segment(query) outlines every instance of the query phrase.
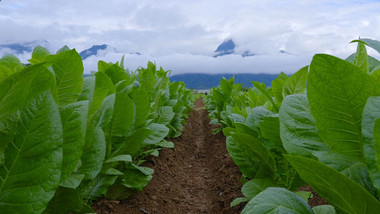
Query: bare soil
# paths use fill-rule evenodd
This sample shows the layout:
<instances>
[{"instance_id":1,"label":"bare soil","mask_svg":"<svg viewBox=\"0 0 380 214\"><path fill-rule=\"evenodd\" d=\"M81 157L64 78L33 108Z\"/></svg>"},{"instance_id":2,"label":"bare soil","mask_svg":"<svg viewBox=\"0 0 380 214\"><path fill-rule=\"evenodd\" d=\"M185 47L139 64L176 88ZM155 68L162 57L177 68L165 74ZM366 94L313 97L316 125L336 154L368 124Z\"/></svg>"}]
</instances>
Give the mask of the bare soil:
<instances>
[{"instance_id":1,"label":"bare soil","mask_svg":"<svg viewBox=\"0 0 380 214\"><path fill-rule=\"evenodd\" d=\"M175 149L165 149L161 151L160 156L151 158L145 165L153 168L155 172L152 179L146 188L142 192L136 193L126 200L118 201L111 201L104 199L94 203L93 207L98 213L107 214L115 213L132 214L156 214L187 213L192 214L211 213L209 214L234 213L240 213L244 205L242 205L231 208L229 203L238 197L242 197L240 180L241 174L238 168L228 154L225 145L225 138L222 133L215 135L212 134L212 127L209 123L208 114L203 105L202 100L197 100L194 111L191 112L184 129L183 133L179 138L171 139L175 145Z\"/></svg>"}]
</instances>

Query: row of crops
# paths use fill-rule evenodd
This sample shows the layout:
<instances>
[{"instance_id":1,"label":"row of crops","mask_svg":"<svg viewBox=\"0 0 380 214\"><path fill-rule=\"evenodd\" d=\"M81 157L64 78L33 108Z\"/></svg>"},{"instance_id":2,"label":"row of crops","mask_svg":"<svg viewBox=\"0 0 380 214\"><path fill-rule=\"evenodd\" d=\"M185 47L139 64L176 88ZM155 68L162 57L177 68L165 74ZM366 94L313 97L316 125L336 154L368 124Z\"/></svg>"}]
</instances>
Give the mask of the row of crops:
<instances>
[{"instance_id":1,"label":"row of crops","mask_svg":"<svg viewBox=\"0 0 380 214\"><path fill-rule=\"evenodd\" d=\"M65 46L55 54L50 54L44 47L35 47L30 61L31 65L25 67L15 56L7 55L0 59L0 213L88 213L94 212L91 208L92 201L102 196L112 199L123 199L144 188L152 177L153 169L141 165L149 155L157 156L161 148L174 148L173 143L165 140L170 137L178 137L183 129L182 125L193 104L193 96L182 82L169 82L168 72L149 62L147 68L140 68L135 73L124 69L123 60L116 64L99 61L97 72L83 79L83 61L76 51Z\"/></svg>"},{"instance_id":2,"label":"row of crops","mask_svg":"<svg viewBox=\"0 0 380 214\"><path fill-rule=\"evenodd\" d=\"M241 213L292 213L313 214L348 213L353 214L378 213L380 209L380 71L380 61L367 55L366 45L380 52L380 42L368 39L354 40L358 44L356 53L345 60L329 55L316 54L309 65L290 76L282 73L273 81L270 89L260 82L253 82L254 87L244 90L240 84L234 84L234 79L223 79L218 87L211 89L210 94L206 99L207 106L212 122L221 126L213 132L224 131L228 152L243 174L243 183L242 192L245 197L235 199L231 205L248 202ZM306 203L311 195L307 192L297 191L298 187L308 184L331 205L311 207Z\"/></svg>"}]
</instances>

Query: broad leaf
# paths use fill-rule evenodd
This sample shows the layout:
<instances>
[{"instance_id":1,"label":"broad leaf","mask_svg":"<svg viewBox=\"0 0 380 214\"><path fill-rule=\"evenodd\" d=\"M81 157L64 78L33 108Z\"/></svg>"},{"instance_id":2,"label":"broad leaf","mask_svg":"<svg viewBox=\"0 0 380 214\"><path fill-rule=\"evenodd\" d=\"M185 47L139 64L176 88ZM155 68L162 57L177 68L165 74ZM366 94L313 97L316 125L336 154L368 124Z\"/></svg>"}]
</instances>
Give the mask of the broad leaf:
<instances>
[{"instance_id":1,"label":"broad leaf","mask_svg":"<svg viewBox=\"0 0 380 214\"><path fill-rule=\"evenodd\" d=\"M83 79L83 63L81 58L74 48L73 50L65 51L58 54L50 57L49 60L53 63L52 66L55 74L57 87L58 91L58 97L60 105L64 105L77 101L82 89Z\"/></svg>"},{"instance_id":2,"label":"broad leaf","mask_svg":"<svg viewBox=\"0 0 380 214\"><path fill-rule=\"evenodd\" d=\"M152 178L153 171L154 170L147 167L141 167L134 165L132 165L132 167L124 171L125 175L122 184L126 187L134 189L138 191L141 191L148 183Z\"/></svg>"},{"instance_id":3,"label":"broad leaf","mask_svg":"<svg viewBox=\"0 0 380 214\"><path fill-rule=\"evenodd\" d=\"M46 57L50 55L50 52L45 48L41 46L36 46L33 50L32 55L32 59L31 59L28 61L32 64L37 64L46 61Z\"/></svg>"},{"instance_id":4,"label":"broad leaf","mask_svg":"<svg viewBox=\"0 0 380 214\"><path fill-rule=\"evenodd\" d=\"M149 127L147 128L151 130L151 134L148 137L144 139L144 144L156 144L160 142L166 137L169 132L169 129L164 125L156 123L153 123L148 126Z\"/></svg>"},{"instance_id":5,"label":"broad leaf","mask_svg":"<svg viewBox=\"0 0 380 214\"><path fill-rule=\"evenodd\" d=\"M133 101L129 96L128 92L124 91L116 93L116 96L112 120L110 126L108 130L107 129L109 137L110 138L114 136L128 136L133 129L133 125L135 121L135 106Z\"/></svg>"},{"instance_id":6,"label":"broad leaf","mask_svg":"<svg viewBox=\"0 0 380 214\"><path fill-rule=\"evenodd\" d=\"M286 97L283 102L279 113L280 121L280 133L284 148L286 149L289 154L295 154L303 156L307 156L311 157L314 151L329 151L329 147L323 142L319 135L317 128L315 127L315 123L314 119L311 114L308 101L306 95L300 94L295 95L291 95Z\"/></svg>"},{"instance_id":7,"label":"broad leaf","mask_svg":"<svg viewBox=\"0 0 380 214\"><path fill-rule=\"evenodd\" d=\"M379 94L379 88L375 80L370 77L355 66L348 62L332 56L321 54L316 54L313 59L310 66L310 72L308 81L307 92L310 108L315 121L316 126L322 139L329 146L332 151L347 155L354 159L359 160L363 159L361 124L362 113L368 97Z\"/></svg>"},{"instance_id":8,"label":"broad leaf","mask_svg":"<svg viewBox=\"0 0 380 214\"><path fill-rule=\"evenodd\" d=\"M86 131L87 123L88 101L83 101L69 104L60 109L62 123L63 129L63 156L62 167L61 182L65 181L71 174L75 169L82 155L85 142Z\"/></svg>"},{"instance_id":9,"label":"broad leaf","mask_svg":"<svg viewBox=\"0 0 380 214\"><path fill-rule=\"evenodd\" d=\"M95 178L96 179L91 180L91 182L86 188L82 190L82 196L85 200L86 202L90 202L90 200L95 200L99 198L104 194L106 193L109 187L110 186L114 184L118 176L110 175L106 175L100 174L100 175Z\"/></svg>"},{"instance_id":10,"label":"broad leaf","mask_svg":"<svg viewBox=\"0 0 380 214\"><path fill-rule=\"evenodd\" d=\"M330 205L321 205L313 207L313 210L315 214L336 214L334 207Z\"/></svg>"},{"instance_id":11,"label":"broad leaf","mask_svg":"<svg viewBox=\"0 0 380 214\"><path fill-rule=\"evenodd\" d=\"M377 169L380 170L380 119L378 119L375 121L374 130L374 139L375 139L374 143L374 147L376 152L376 161Z\"/></svg>"},{"instance_id":12,"label":"broad leaf","mask_svg":"<svg viewBox=\"0 0 380 214\"><path fill-rule=\"evenodd\" d=\"M62 163L62 127L58 108L50 91L46 91L33 99L30 104L20 110L20 120L17 127L17 133L14 141L7 146L4 165L0 169L0 213L41 213L46 207L48 203L53 196L60 179Z\"/></svg>"},{"instance_id":13,"label":"broad leaf","mask_svg":"<svg viewBox=\"0 0 380 214\"><path fill-rule=\"evenodd\" d=\"M253 86L259 90L267 99L272 105L274 109L275 112L277 113L279 110L274 100L266 87L264 83L260 83L255 81L252 81Z\"/></svg>"},{"instance_id":14,"label":"broad leaf","mask_svg":"<svg viewBox=\"0 0 380 214\"><path fill-rule=\"evenodd\" d=\"M365 42L365 44L374 49L378 52L380 53L380 43L379 41L366 38L362 39L359 39L359 41Z\"/></svg>"},{"instance_id":15,"label":"broad leaf","mask_svg":"<svg viewBox=\"0 0 380 214\"><path fill-rule=\"evenodd\" d=\"M294 193L287 190L283 188L269 187L264 191L259 194L250 201L243 210L241 214L248 214L252 213L259 214L266 214L270 213L273 214L277 213L298 214L314 214L313 210L307 204L303 199Z\"/></svg>"},{"instance_id":16,"label":"broad leaf","mask_svg":"<svg viewBox=\"0 0 380 214\"><path fill-rule=\"evenodd\" d=\"M0 58L0 82L2 81L12 74L22 70L24 67L24 66L20 61L18 58L13 55L9 54L7 54Z\"/></svg>"},{"instance_id":17,"label":"broad leaf","mask_svg":"<svg viewBox=\"0 0 380 214\"><path fill-rule=\"evenodd\" d=\"M273 185L271 180L267 178L259 178L257 179L253 179L249 181L243 185L242 190L243 195L249 199L251 199L264 190L272 185Z\"/></svg>"},{"instance_id":18,"label":"broad leaf","mask_svg":"<svg viewBox=\"0 0 380 214\"><path fill-rule=\"evenodd\" d=\"M365 162L366 162L369 169L370 176L373 183L376 188L380 191L380 172L377 166L376 161L376 154L377 148L375 151L375 147L374 130L375 122L380 116L380 97L369 97L366 105L363 112L362 128L363 136L363 146Z\"/></svg>"},{"instance_id":19,"label":"broad leaf","mask_svg":"<svg viewBox=\"0 0 380 214\"><path fill-rule=\"evenodd\" d=\"M240 171L246 176L250 178L254 178L257 170L257 166L255 166L255 162L253 158L255 154L252 152L248 150L246 150L238 143L236 141L232 136L228 136L226 140L227 148L229 154L233 160L236 165L239 166Z\"/></svg>"},{"instance_id":20,"label":"broad leaf","mask_svg":"<svg viewBox=\"0 0 380 214\"><path fill-rule=\"evenodd\" d=\"M9 131L7 118L10 117L18 111L22 106L26 105L31 98L44 91L50 89L54 90L55 80L54 82L54 77L51 72L42 65L37 65L35 66L30 66L19 72L11 76L2 82L0 84L0 132L4 132Z\"/></svg>"},{"instance_id":21,"label":"broad leaf","mask_svg":"<svg viewBox=\"0 0 380 214\"><path fill-rule=\"evenodd\" d=\"M276 101L281 103L283 99L283 93L284 86L288 80L289 78L289 76L282 72L277 76L278 77L274 80L273 80L271 85L272 87L272 92L274 96L276 99Z\"/></svg>"},{"instance_id":22,"label":"broad leaf","mask_svg":"<svg viewBox=\"0 0 380 214\"><path fill-rule=\"evenodd\" d=\"M315 191L330 203L340 210L346 213L376 213L380 208L380 202L366 190L358 184L339 172L317 161L308 158L297 156L287 155L287 159L305 181L310 184Z\"/></svg>"},{"instance_id":23,"label":"broad leaf","mask_svg":"<svg viewBox=\"0 0 380 214\"><path fill-rule=\"evenodd\" d=\"M271 142L271 146L274 148L278 149L280 151L284 151L284 150L280 136L280 127L279 116L277 113L276 115L272 115L267 117L264 117L262 121L259 124L260 132L262 137L269 140Z\"/></svg>"},{"instance_id":24,"label":"broad leaf","mask_svg":"<svg viewBox=\"0 0 380 214\"><path fill-rule=\"evenodd\" d=\"M235 141L235 142L239 144L243 150L254 154L253 158L258 165L264 166L268 168L268 170L274 171L276 167L275 161L272 155L268 149L256 138L250 135L245 134L241 133L236 133L232 134L232 136Z\"/></svg>"},{"instance_id":25,"label":"broad leaf","mask_svg":"<svg viewBox=\"0 0 380 214\"><path fill-rule=\"evenodd\" d=\"M306 89L306 84L308 76L308 72L309 66L305 66L291 76L285 84L284 87L283 92L283 96L284 98L289 95L296 94L304 94L304 93Z\"/></svg>"},{"instance_id":26,"label":"broad leaf","mask_svg":"<svg viewBox=\"0 0 380 214\"><path fill-rule=\"evenodd\" d=\"M88 76L83 79L83 85L81 94L79 96L78 101L87 100L91 103L94 96L95 88L95 76Z\"/></svg>"},{"instance_id":27,"label":"broad leaf","mask_svg":"<svg viewBox=\"0 0 380 214\"><path fill-rule=\"evenodd\" d=\"M355 40L350 43L354 42L358 42L357 47L353 64L360 68L360 70L361 70L366 73L369 73L369 63L367 51L364 42L360 40Z\"/></svg>"},{"instance_id":28,"label":"broad leaf","mask_svg":"<svg viewBox=\"0 0 380 214\"><path fill-rule=\"evenodd\" d=\"M96 79L95 80L95 90L93 94L92 102L90 104L88 116L92 117L102 104L104 99L108 96L116 92L116 90L110 78L105 74L101 72L97 72L95 75Z\"/></svg>"},{"instance_id":29,"label":"broad leaf","mask_svg":"<svg viewBox=\"0 0 380 214\"><path fill-rule=\"evenodd\" d=\"M79 211L82 207L82 201L77 191L78 190L60 187L59 187L56 192L53 198L50 202L48 206L44 211L43 214L66 214L70 211Z\"/></svg>"},{"instance_id":30,"label":"broad leaf","mask_svg":"<svg viewBox=\"0 0 380 214\"><path fill-rule=\"evenodd\" d=\"M87 129L86 136L86 142L84 148L84 152L81 158L82 164L79 169L79 173L85 174L87 179L94 179L100 171L102 167L102 164L105 158L106 150L106 146L104 130L106 129L112 117L114 104L115 100L115 94L109 96L105 98L101 107L94 115L89 122Z\"/></svg>"}]
</instances>

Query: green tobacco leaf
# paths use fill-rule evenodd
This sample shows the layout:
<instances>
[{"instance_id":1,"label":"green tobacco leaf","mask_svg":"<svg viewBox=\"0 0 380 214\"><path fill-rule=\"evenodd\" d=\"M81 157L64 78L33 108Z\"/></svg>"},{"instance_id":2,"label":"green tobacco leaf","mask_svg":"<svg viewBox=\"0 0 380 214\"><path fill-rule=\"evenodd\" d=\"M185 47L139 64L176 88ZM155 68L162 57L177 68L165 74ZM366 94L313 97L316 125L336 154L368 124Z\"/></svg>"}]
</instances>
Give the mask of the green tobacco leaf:
<instances>
[{"instance_id":1,"label":"green tobacco leaf","mask_svg":"<svg viewBox=\"0 0 380 214\"><path fill-rule=\"evenodd\" d=\"M368 97L379 94L379 88L376 81L363 72L357 67L348 62L332 56L321 54L316 54L311 62L307 90L307 94L311 111L317 128L321 137L331 150L335 152L347 155L354 159L359 160L363 159L361 124L362 113Z\"/></svg>"},{"instance_id":2,"label":"green tobacco leaf","mask_svg":"<svg viewBox=\"0 0 380 214\"><path fill-rule=\"evenodd\" d=\"M240 144L236 142L232 136L228 136L226 140L227 148L229 154L233 160L236 165L239 166L240 171L246 176L250 178L254 178L257 170L253 158L255 154L249 150L245 150Z\"/></svg>"},{"instance_id":3,"label":"green tobacco leaf","mask_svg":"<svg viewBox=\"0 0 380 214\"><path fill-rule=\"evenodd\" d=\"M135 106L133 100L129 97L128 92L124 91L116 93L116 96L113 114L111 123L108 130L108 134L111 139L114 136L128 136L133 129L133 125L135 121ZM109 142L107 143L110 143L110 139Z\"/></svg>"},{"instance_id":4,"label":"green tobacco leaf","mask_svg":"<svg viewBox=\"0 0 380 214\"><path fill-rule=\"evenodd\" d=\"M134 189L138 191L142 191L142 190L148 183L152 178L153 171L154 170L147 167L141 167L134 165L132 165L132 167L128 169L124 170L124 178L122 184L126 187Z\"/></svg>"},{"instance_id":5,"label":"green tobacco leaf","mask_svg":"<svg viewBox=\"0 0 380 214\"><path fill-rule=\"evenodd\" d=\"M120 161L127 162L132 162L132 157L129 155L118 155L120 156L116 156L105 161L105 163L120 162Z\"/></svg>"},{"instance_id":6,"label":"green tobacco leaf","mask_svg":"<svg viewBox=\"0 0 380 214\"><path fill-rule=\"evenodd\" d=\"M152 69L149 69L149 67L146 69L140 70L139 75L139 84L142 89L146 91L149 95L149 98L152 93L153 93L154 87L156 80L154 72L155 72L155 66L151 66Z\"/></svg>"},{"instance_id":7,"label":"green tobacco leaf","mask_svg":"<svg viewBox=\"0 0 380 214\"><path fill-rule=\"evenodd\" d=\"M283 98L282 91L286 81L281 79L276 79L274 80L273 80L271 84L272 88L272 92L274 96L275 97L277 102L282 102Z\"/></svg>"},{"instance_id":8,"label":"green tobacco leaf","mask_svg":"<svg viewBox=\"0 0 380 214\"><path fill-rule=\"evenodd\" d=\"M48 203L53 196L60 179L62 163L62 127L58 108L50 91L46 91L33 99L30 104L20 110L20 120L17 127L17 133L14 141L7 146L4 165L0 169L0 213L41 213L46 207Z\"/></svg>"},{"instance_id":9,"label":"green tobacco leaf","mask_svg":"<svg viewBox=\"0 0 380 214\"><path fill-rule=\"evenodd\" d=\"M369 73L369 63L367 51L364 42L359 40L355 40L350 43L356 42L358 43L357 45L357 49L355 54L355 58L354 59L353 64L360 68L360 70L361 70L366 73Z\"/></svg>"},{"instance_id":10,"label":"green tobacco leaf","mask_svg":"<svg viewBox=\"0 0 380 214\"><path fill-rule=\"evenodd\" d=\"M75 189L80 185L85 176L84 174L73 174L62 183L59 185L62 187L68 188Z\"/></svg>"},{"instance_id":11,"label":"green tobacco leaf","mask_svg":"<svg viewBox=\"0 0 380 214\"><path fill-rule=\"evenodd\" d=\"M0 83L0 134L1 138L0 149L0 167L3 163L4 157L4 152L9 142L11 142L16 130L16 123L19 117L17 113L21 107L27 105L32 98L44 91L51 89L54 91L55 83L53 74L41 64L36 66L30 66L23 70L12 75Z\"/></svg>"},{"instance_id":12,"label":"green tobacco leaf","mask_svg":"<svg viewBox=\"0 0 380 214\"><path fill-rule=\"evenodd\" d=\"M95 178L102 168L102 164L105 158L106 150L106 146L104 130L106 129L110 122L113 114L113 110L115 99L115 95L113 94L105 98L102 105L90 120L87 127L86 136L86 142L84 148L84 152L81 158L82 164L79 169L79 173L86 175L86 178L91 179Z\"/></svg>"},{"instance_id":13,"label":"green tobacco leaf","mask_svg":"<svg viewBox=\"0 0 380 214\"><path fill-rule=\"evenodd\" d=\"M156 144L160 142L166 137L169 132L169 129L164 125L156 123L153 123L148 126L149 127L147 128L151 130L151 134L148 137L144 139L144 144Z\"/></svg>"},{"instance_id":14,"label":"green tobacco leaf","mask_svg":"<svg viewBox=\"0 0 380 214\"><path fill-rule=\"evenodd\" d=\"M235 133L231 135L234 139L236 143L240 144L241 148L245 151L249 151L249 152L254 154L253 158L259 164L263 165L272 171L274 171L276 167L276 165L273 157L269 150L256 138L250 135L245 134L241 133Z\"/></svg>"},{"instance_id":15,"label":"green tobacco leaf","mask_svg":"<svg viewBox=\"0 0 380 214\"><path fill-rule=\"evenodd\" d=\"M114 84L115 85L119 83L119 87L121 90L126 87L132 83L130 78L128 74L125 71L125 70L116 64L111 64L105 71L105 72L111 79Z\"/></svg>"},{"instance_id":16,"label":"green tobacco leaf","mask_svg":"<svg viewBox=\"0 0 380 214\"><path fill-rule=\"evenodd\" d=\"M85 142L86 131L87 123L88 101L82 101L69 104L60 109L61 118L62 122L63 130L63 154L62 167L61 182L65 181L71 174L75 169L82 155Z\"/></svg>"},{"instance_id":17,"label":"green tobacco leaf","mask_svg":"<svg viewBox=\"0 0 380 214\"><path fill-rule=\"evenodd\" d=\"M267 99L272 105L276 113L280 110L278 108L277 106L269 92L264 83L260 83L255 81L252 81L253 86L259 90L262 94L264 94Z\"/></svg>"},{"instance_id":18,"label":"green tobacco leaf","mask_svg":"<svg viewBox=\"0 0 380 214\"><path fill-rule=\"evenodd\" d=\"M125 199L129 197L134 193L136 192L136 190L126 187L120 184L116 184L110 187L109 188L105 196L106 196L107 199L118 200L120 200Z\"/></svg>"},{"instance_id":19,"label":"green tobacco leaf","mask_svg":"<svg viewBox=\"0 0 380 214\"><path fill-rule=\"evenodd\" d=\"M277 102L281 103L283 99L283 95L282 93L285 83L288 81L289 77L289 76L282 72L277 76L278 77L274 80L273 80L271 85L272 87L272 92L274 96L275 97Z\"/></svg>"},{"instance_id":20,"label":"green tobacco leaf","mask_svg":"<svg viewBox=\"0 0 380 214\"><path fill-rule=\"evenodd\" d=\"M8 123L9 123L8 119L17 112L20 108L28 103L31 99L33 97L39 94L44 91L51 89L54 91L55 84L54 77L51 72L42 65L36 65L34 66L29 66L21 71L11 76L5 80L0 83L0 132L5 132L9 131Z\"/></svg>"},{"instance_id":21,"label":"green tobacco leaf","mask_svg":"<svg viewBox=\"0 0 380 214\"><path fill-rule=\"evenodd\" d=\"M264 117L262 121L259 124L260 132L262 137L266 139L270 140L272 146L280 151L284 150L280 136L280 126L279 117L277 113L276 115L272 115L267 117Z\"/></svg>"},{"instance_id":22,"label":"green tobacco leaf","mask_svg":"<svg viewBox=\"0 0 380 214\"><path fill-rule=\"evenodd\" d=\"M371 179L375 187L380 191L380 172L376 162L376 152L375 147L374 130L375 122L380 116L380 97L369 97L366 105L363 111L362 127L363 137L363 141L364 157L368 167Z\"/></svg>"},{"instance_id":23,"label":"green tobacco leaf","mask_svg":"<svg viewBox=\"0 0 380 214\"><path fill-rule=\"evenodd\" d=\"M244 197L237 197L239 198L235 198L230 204L230 207L233 207L241 203L244 203L249 201L249 199Z\"/></svg>"},{"instance_id":24,"label":"green tobacco leaf","mask_svg":"<svg viewBox=\"0 0 380 214\"><path fill-rule=\"evenodd\" d=\"M173 148L175 147L174 143L170 142L171 141L162 140L160 143L156 144L158 146L164 148Z\"/></svg>"},{"instance_id":25,"label":"green tobacco leaf","mask_svg":"<svg viewBox=\"0 0 380 214\"><path fill-rule=\"evenodd\" d=\"M97 72L95 75L96 79L95 80L95 90L93 94L92 102L90 104L88 116L91 118L100 107L102 104L104 99L108 96L116 92L115 86L113 84L111 80L106 74L101 72Z\"/></svg>"},{"instance_id":26,"label":"green tobacco leaf","mask_svg":"<svg viewBox=\"0 0 380 214\"><path fill-rule=\"evenodd\" d=\"M273 115L274 113L265 108L261 106L255 108L250 112L249 112L245 122L245 124L255 131L259 132L259 123L266 117Z\"/></svg>"},{"instance_id":27,"label":"green tobacco leaf","mask_svg":"<svg viewBox=\"0 0 380 214\"><path fill-rule=\"evenodd\" d=\"M70 48L66 45L63 46L63 47L59 49L56 53L57 54L62 53L60 52L70 51Z\"/></svg>"},{"instance_id":28,"label":"green tobacco leaf","mask_svg":"<svg viewBox=\"0 0 380 214\"><path fill-rule=\"evenodd\" d=\"M173 111L173 107L171 106L162 106L159 110L159 112L158 117L156 122L161 124L166 125L170 124L170 123L173 119L175 115L175 113Z\"/></svg>"},{"instance_id":29,"label":"green tobacco leaf","mask_svg":"<svg viewBox=\"0 0 380 214\"><path fill-rule=\"evenodd\" d=\"M303 199L294 193L283 188L275 187L270 187L265 190L249 201L245 208L243 209L242 214L248 214L252 213L259 214L276 213L299 214L314 214L313 210L307 204Z\"/></svg>"},{"instance_id":30,"label":"green tobacco leaf","mask_svg":"<svg viewBox=\"0 0 380 214\"><path fill-rule=\"evenodd\" d=\"M82 59L75 49L69 51L65 51L53 56L49 60L53 63L52 66L55 74L58 93L58 97L60 105L64 105L77 101L82 90L83 78L83 69L84 71Z\"/></svg>"},{"instance_id":31,"label":"green tobacco leaf","mask_svg":"<svg viewBox=\"0 0 380 214\"><path fill-rule=\"evenodd\" d=\"M256 178L258 179L253 179L247 182L243 185L242 190L243 195L249 199L249 200L251 199L264 190L274 184L272 182L269 178Z\"/></svg>"},{"instance_id":32,"label":"green tobacco leaf","mask_svg":"<svg viewBox=\"0 0 380 214\"><path fill-rule=\"evenodd\" d=\"M86 202L90 202L91 200L95 200L99 198L104 194L105 194L110 186L114 184L118 176L110 175L99 174L94 180L92 180L90 184L86 186L86 188L82 190L82 197Z\"/></svg>"},{"instance_id":33,"label":"green tobacco leaf","mask_svg":"<svg viewBox=\"0 0 380 214\"><path fill-rule=\"evenodd\" d=\"M88 76L83 79L83 85L81 94L79 96L78 101L88 100L91 103L94 96L95 88L95 76Z\"/></svg>"},{"instance_id":34,"label":"green tobacco leaf","mask_svg":"<svg viewBox=\"0 0 380 214\"><path fill-rule=\"evenodd\" d=\"M136 114L134 127L137 128L141 126L147 119L150 109L150 100L149 96L147 92L141 88L137 88L139 89L133 91L131 95L136 107Z\"/></svg>"},{"instance_id":35,"label":"green tobacco leaf","mask_svg":"<svg viewBox=\"0 0 380 214\"><path fill-rule=\"evenodd\" d=\"M330 203L340 210L346 213L376 213L380 208L380 202L361 186L337 171L315 160L299 156L287 155L286 157L291 164L301 176L304 181L311 185L314 190Z\"/></svg>"},{"instance_id":36,"label":"green tobacco leaf","mask_svg":"<svg viewBox=\"0 0 380 214\"><path fill-rule=\"evenodd\" d=\"M377 70L380 68L380 61L373 57L369 56L368 57L369 73L372 74ZM355 53L351 55L345 60L351 62L353 64L354 64L354 60L356 55Z\"/></svg>"},{"instance_id":37,"label":"green tobacco leaf","mask_svg":"<svg viewBox=\"0 0 380 214\"><path fill-rule=\"evenodd\" d=\"M315 214L336 214L334 207L330 205L321 205L313 207L313 210Z\"/></svg>"},{"instance_id":38,"label":"green tobacco leaf","mask_svg":"<svg viewBox=\"0 0 380 214\"><path fill-rule=\"evenodd\" d=\"M221 79L220 84L220 86L225 97L227 97L231 94L233 87L234 81L234 77L233 77L231 82L226 79L225 78Z\"/></svg>"},{"instance_id":39,"label":"green tobacco leaf","mask_svg":"<svg viewBox=\"0 0 380 214\"><path fill-rule=\"evenodd\" d=\"M304 201L308 202L309 198L311 198L313 196L312 192L306 191L298 191L294 193L301 197Z\"/></svg>"},{"instance_id":40,"label":"green tobacco leaf","mask_svg":"<svg viewBox=\"0 0 380 214\"><path fill-rule=\"evenodd\" d=\"M378 52L380 53L380 43L379 41L365 38L363 39L359 39L359 41L366 42L364 43Z\"/></svg>"},{"instance_id":41,"label":"green tobacco leaf","mask_svg":"<svg viewBox=\"0 0 380 214\"><path fill-rule=\"evenodd\" d=\"M112 153L110 157L113 157L124 154L129 154L133 155L134 154L141 148L144 141L147 137L151 135L152 131L148 128L147 127L143 127L136 130L122 142L122 144Z\"/></svg>"},{"instance_id":42,"label":"green tobacco leaf","mask_svg":"<svg viewBox=\"0 0 380 214\"><path fill-rule=\"evenodd\" d=\"M283 102L279 113L280 121L280 133L284 148L286 149L289 154L294 154L303 156L307 156L311 157L314 151L329 151L329 147L325 144L320 137L317 129L315 126L315 122L310 110L308 101L306 95L300 94L292 95L286 97Z\"/></svg>"},{"instance_id":43,"label":"green tobacco leaf","mask_svg":"<svg viewBox=\"0 0 380 214\"><path fill-rule=\"evenodd\" d=\"M28 61L32 64L37 64L46 61L46 57L50 55L50 52L45 48L41 46L36 46L33 51L32 54L32 59L31 59Z\"/></svg>"},{"instance_id":44,"label":"green tobacco leaf","mask_svg":"<svg viewBox=\"0 0 380 214\"><path fill-rule=\"evenodd\" d=\"M380 170L380 119L378 119L375 121L374 130L374 137L375 141L374 142L374 146L376 153L376 161L377 169Z\"/></svg>"},{"instance_id":45,"label":"green tobacco leaf","mask_svg":"<svg viewBox=\"0 0 380 214\"><path fill-rule=\"evenodd\" d=\"M113 63L106 63L105 61L99 60L98 63L98 72L102 72L104 73L107 69L108 68L113 65L111 64Z\"/></svg>"},{"instance_id":46,"label":"green tobacco leaf","mask_svg":"<svg viewBox=\"0 0 380 214\"><path fill-rule=\"evenodd\" d=\"M306 89L306 85L308 76L308 72L309 66L305 66L291 76L285 84L282 93L284 98L289 95L296 94L304 94L304 93Z\"/></svg>"},{"instance_id":47,"label":"green tobacco leaf","mask_svg":"<svg viewBox=\"0 0 380 214\"><path fill-rule=\"evenodd\" d=\"M9 54L7 54L0 58L0 82L2 81L12 74L22 70L24 67L24 66L20 61L18 58L13 55Z\"/></svg>"},{"instance_id":48,"label":"green tobacco leaf","mask_svg":"<svg viewBox=\"0 0 380 214\"><path fill-rule=\"evenodd\" d=\"M82 201L77 191L78 190L60 187L56 190L56 191L55 195L49 203L46 209L44 210L43 214L66 214L70 211L79 211L82 207Z\"/></svg>"}]
</instances>

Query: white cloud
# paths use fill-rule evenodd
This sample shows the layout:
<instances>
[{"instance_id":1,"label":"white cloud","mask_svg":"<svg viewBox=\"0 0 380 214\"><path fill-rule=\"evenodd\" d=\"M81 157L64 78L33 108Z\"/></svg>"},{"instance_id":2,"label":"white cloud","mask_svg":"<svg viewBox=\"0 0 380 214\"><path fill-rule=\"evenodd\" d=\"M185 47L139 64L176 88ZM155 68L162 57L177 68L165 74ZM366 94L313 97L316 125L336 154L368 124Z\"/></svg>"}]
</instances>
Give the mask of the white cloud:
<instances>
[{"instance_id":1,"label":"white cloud","mask_svg":"<svg viewBox=\"0 0 380 214\"><path fill-rule=\"evenodd\" d=\"M380 40L380 3L376 1L339 0L335 1L319 0L297 0L293 1L277 0L260 1L256 0L210 0L206 1L166 0L155 2L144 0L136 0L124 1L120 0L106 1L94 0L74 1L22 0L18 1L2 0L0 4L0 44L39 40L46 40L50 42L49 50L56 50L66 44L70 47L81 51L97 44L107 44L126 54L127 62L133 67L145 66L148 60L154 60L166 69L172 69L174 74L191 71L208 72L278 72L282 70L292 72L297 67L308 63L314 53L329 53L343 58L355 51L355 45L349 44L350 41L361 36ZM260 55L253 57L229 56L225 57L211 58L215 49L225 38L234 38L238 52L250 51ZM110 61L120 60L122 54L109 52L85 60L86 68L96 67L96 60L103 59ZM296 56L278 55L279 50L286 50ZM141 52L142 56L127 54L132 52Z\"/></svg>"}]
</instances>

